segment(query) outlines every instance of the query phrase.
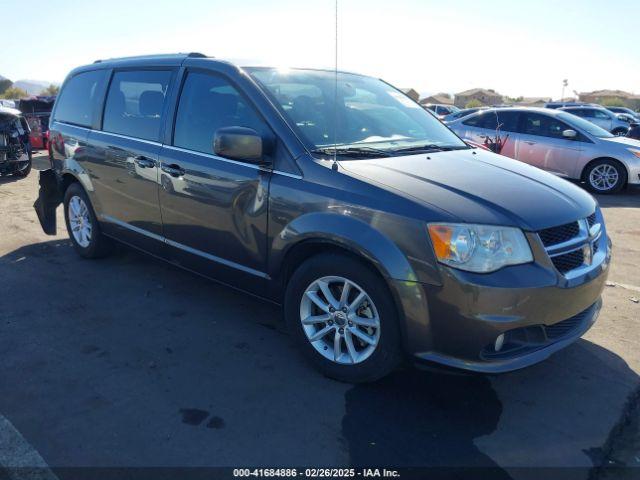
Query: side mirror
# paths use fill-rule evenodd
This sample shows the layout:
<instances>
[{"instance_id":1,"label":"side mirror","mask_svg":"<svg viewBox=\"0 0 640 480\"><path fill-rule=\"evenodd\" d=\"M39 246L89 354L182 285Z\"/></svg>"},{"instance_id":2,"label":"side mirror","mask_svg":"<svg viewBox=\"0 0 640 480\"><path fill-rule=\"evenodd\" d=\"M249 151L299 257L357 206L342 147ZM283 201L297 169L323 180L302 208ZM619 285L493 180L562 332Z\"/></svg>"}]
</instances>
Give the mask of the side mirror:
<instances>
[{"instance_id":1,"label":"side mirror","mask_svg":"<svg viewBox=\"0 0 640 480\"><path fill-rule=\"evenodd\" d=\"M562 132L562 136L567 139L572 140L576 138L577 138L577 133L575 130L571 129L567 129Z\"/></svg>"},{"instance_id":2,"label":"side mirror","mask_svg":"<svg viewBox=\"0 0 640 480\"><path fill-rule=\"evenodd\" d=\"M230 159L245 161L253 163L261 163L263 159L263 144L262 137L254 130L250 128L234 126L221 128L215 132L213 142L213 150L216 155Z\"/></svg>"}]
</instances>

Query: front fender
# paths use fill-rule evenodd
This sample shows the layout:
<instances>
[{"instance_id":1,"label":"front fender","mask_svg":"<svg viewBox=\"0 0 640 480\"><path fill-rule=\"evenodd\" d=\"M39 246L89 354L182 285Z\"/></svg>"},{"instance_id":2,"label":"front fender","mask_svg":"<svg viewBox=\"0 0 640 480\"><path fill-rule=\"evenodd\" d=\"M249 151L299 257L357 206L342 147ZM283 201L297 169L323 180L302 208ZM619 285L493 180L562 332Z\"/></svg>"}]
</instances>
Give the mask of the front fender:
<instances>
[{"instance_id":1,"label":"front fender","mask_svg":"<svg viewBox=\"0 0 640 480\"><path fill-rule=\"evenodd\" d=\"M272 241L269 267L272 278L278 278L285 263L286 256L296 245L310 240L330 243L344 248L362 256L374 264L386 278L398 280L411 280L416 281L417 277L407 258L394 242L367 223L359 219L338 213L316 212L299 216L289 223Z\"/></svg>"}]
</instances>

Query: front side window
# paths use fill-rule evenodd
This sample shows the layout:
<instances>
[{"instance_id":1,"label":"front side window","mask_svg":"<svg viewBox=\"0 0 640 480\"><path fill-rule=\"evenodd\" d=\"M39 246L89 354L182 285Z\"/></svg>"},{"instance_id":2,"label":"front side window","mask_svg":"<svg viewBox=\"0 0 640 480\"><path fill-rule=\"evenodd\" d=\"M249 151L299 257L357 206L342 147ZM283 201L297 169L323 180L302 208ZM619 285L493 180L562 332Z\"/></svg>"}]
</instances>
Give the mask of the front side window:
<instances>
[{"instance_id":1,"label":"front side window","mask_svg":"<svg viewBox=\"0 0 640 480\"><path fill-rule=\"evenodd\" d=\"M605 111L599 110L595 110L594 108L593 113L594 111L594 117L600 119L604 120L608 120L610 119L610 115Z\"/></svg>"},{"instance_id":2,"label":"front side window","mask_svg":"<svg viewBox=\"0 0 640 480\"><path fill-rule=\"evenodd\" d=\"M394 88L380 80L353 74L337 73L337 90L335 72L308 70L282 70L259 68L249 68L248 70L278 107L290 125L312 150L325 150L329 148L364 149L391 152L428 146L432 148L469 148L456 135L419 105Z\"/></svg>"},{"instance_id":3,"label":"front side window","mask_svg":"<svg viewBox=\"0 0 640 480\"><path fill-rule=\"evenodd\" d=\"M525 113L523 121L523 129L522 133L530 135L542 136L556 138L564 138L562 134L563 131L569 128L566 124L550 116L534 113Z\"/></svg>"},{"instance_id":4,"label":"front side window","mask_svg":"<svg viewBox=\"0 0 640 480\"><path fill-rule=\"evenodd\" d=\"M120 134L137 138L154 141L159 140L164 104L171 76L171 71L139 70L141 71L122 71L114 73L109 90L105 107L103 123L103 131Z\"/></svg>"},{"instance_id":5,"label":"front side window","mask_svg":"<svg viewBox=\"0 0 640 480\"><path fill-rule=\"evenodd\" d=\"M106 70L96 70L77 74L68 80L64 86L61 93L57 99L56 103L54 120L62 122L84 127L91 127L93 122L93 115L97 104L99 92L106 74Z\"/></svg>"},{"instance_id":6,"label":"front side window","mask_svg":"<svg viewBox=\"0 0 640 480\"><path fill-rule=\"evenodd\" d=\"M265 134L268 128L262 120L241 95L226 79L217 75L190 72L185 80L179 102L175 125L173 145L179 147L204 153L213 154L213 140L217 129L236 126L252 128L260 134Z\"/></svg>"}]
</instances>

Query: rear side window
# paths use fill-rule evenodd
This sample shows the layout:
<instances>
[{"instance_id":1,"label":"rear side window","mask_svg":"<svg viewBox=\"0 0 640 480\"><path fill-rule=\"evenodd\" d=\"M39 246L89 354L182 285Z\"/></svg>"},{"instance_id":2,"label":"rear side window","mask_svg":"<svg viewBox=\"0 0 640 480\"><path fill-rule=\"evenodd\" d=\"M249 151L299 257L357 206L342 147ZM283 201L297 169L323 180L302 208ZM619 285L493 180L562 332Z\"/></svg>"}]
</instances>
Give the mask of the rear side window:
<instances>
[{"instance_id":1,"label":"rear side window","mask_svg":"<svg viewBox=\"0 0 640 480\"><path fill-rule=\"evenodd\" d=\"M140 70L142 71L123 71L114 73L109 90L105 107L103 123L103 128L105 132L115 133L152 141L158 141L162 122L162 114L166 96L172 72L168 71Z\"/></svg>"},{"instance_id":2,"label":"rear side window","mask_svg":"<svg viewBox=\"0 0 640 480\"><path fill-rule=\"evenodd\" d=\"M504 131L517 132L518 127L518 123L519 113L515 111L498 111L498 117L500 124L500 129Z\"/></svg>"},{"instance_id":3,"label":"rear side window","mask_svg":"<svg viewBox=\"0 0 640 480\"><path fill-rule=\"evenodd\" d=\"M215 132L218 128L237 126L252 128L262 135L269 131L264 122L232 85L222 77L210 74L190 72L185 80L180 99L175 124L173 145L179 147L204 153L213 154L213 141Z\"/></svg>"},{"instance_id":4,"label":"rear side window","mask_svg":"<svg viewBox=\"0 0 640 480\"><path fill-rule=\"evenodd\" d=\"M481 128L495 130L498 124L498 120L497 116L495 112L490 111L488 112L484 112L474 116L462 122L466 125Z\"/></svg>"},{"instance_id":5,"label":"rear side window","mask_svg":"<svg viewBox=\"0 0 640 480\"><path fill-rule=\"evenodd\" d=\"M106 70L97 70L77 74L67 81L63 89L56 102L55 113L55 120L84 127L91 127L93 122L93 116L106 74Z\"/></svg>"}]
</instances>

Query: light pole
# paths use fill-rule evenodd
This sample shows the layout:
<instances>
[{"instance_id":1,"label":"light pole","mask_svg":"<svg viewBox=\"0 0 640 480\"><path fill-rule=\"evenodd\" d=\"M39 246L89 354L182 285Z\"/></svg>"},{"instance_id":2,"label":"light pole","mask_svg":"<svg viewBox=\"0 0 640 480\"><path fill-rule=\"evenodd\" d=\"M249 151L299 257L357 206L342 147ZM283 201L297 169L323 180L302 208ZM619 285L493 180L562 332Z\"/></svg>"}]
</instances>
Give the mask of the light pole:
<instances>
[{"instance_id":1,"label":"light pole","mask_svg":"<svg viewBox=\"0 0 640 480\"><path fill-rule=\"evenodd\" d=\"M564 99L564 95L565 89L568 85L568 79L564 79L563 82L562 90L562 94L560 99L561 103Z\"/></svg>"}]
</instances>

